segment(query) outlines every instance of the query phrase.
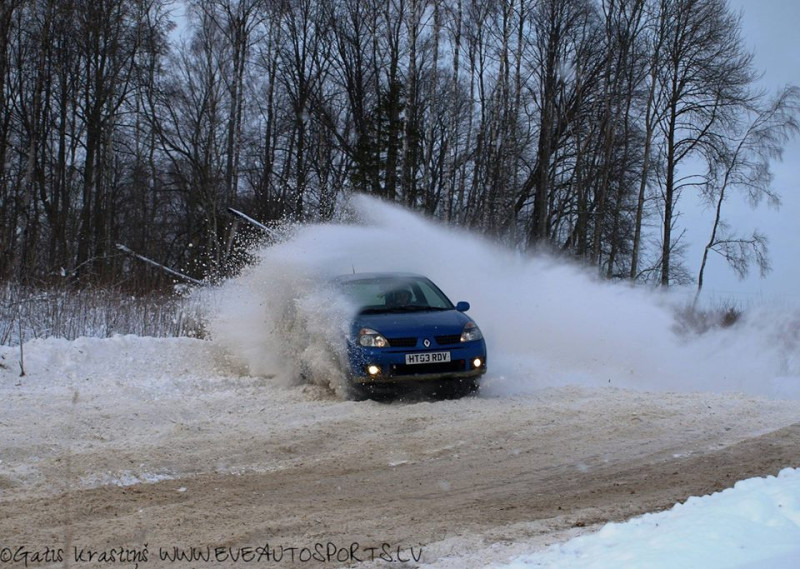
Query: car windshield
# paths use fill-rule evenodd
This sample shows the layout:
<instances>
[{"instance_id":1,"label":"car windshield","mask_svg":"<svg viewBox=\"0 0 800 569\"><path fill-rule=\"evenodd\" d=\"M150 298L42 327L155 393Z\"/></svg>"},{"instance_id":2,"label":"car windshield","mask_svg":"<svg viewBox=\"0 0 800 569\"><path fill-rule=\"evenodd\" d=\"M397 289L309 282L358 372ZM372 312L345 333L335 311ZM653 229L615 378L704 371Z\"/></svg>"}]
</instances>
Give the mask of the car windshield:
<instances>
[{"instance_id":1,"label":"car windshield","mask_svg":"<svg viewBox=\"0 0 800 569\"><path fill-rule=\"evenodd\" d=\"M380 277L366 277L362 279L350 279L341 283L344 292L348 298L357 304L361 313L407 312L416 311L450 310L454 308L450 301L432 282L423 277L404 277L382 276Z\"/></svg>"}]
</instances>

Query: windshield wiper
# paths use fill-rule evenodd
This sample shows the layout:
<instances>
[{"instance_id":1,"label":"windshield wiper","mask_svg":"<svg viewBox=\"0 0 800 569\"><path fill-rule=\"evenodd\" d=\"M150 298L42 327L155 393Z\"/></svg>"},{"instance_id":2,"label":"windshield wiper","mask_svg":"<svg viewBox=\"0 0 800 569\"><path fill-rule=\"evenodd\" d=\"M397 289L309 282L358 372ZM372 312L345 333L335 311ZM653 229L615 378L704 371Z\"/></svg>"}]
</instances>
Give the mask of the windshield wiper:
<instances>
[{"instance_id":1,"label":"windshield wiper","mask_svg":"<svg viewBox=\"0 0 800 569\"><path fill-rule=\"evenodd\" d=\"M428 306L412 305L408 305L406 306L396 306L398 307L387 308L387 312L410 312L431 311L435 311L448 310L441 307Z\"/></svg>"},{"instance_id":2,"label":"windshield wiper","mask_svg":"<svg viewBox=\"0 0 800 569\"><path fill-rule=\"evenodd\" d=\"M368 307L359 311L359 314L370 314L393 313L413 312L430 311L441 311L452 310L449 308L434 306L406 305L407 306L383 307Z\"/></svg>"},{"instance_id":3,"label":"windshield wiper","mask_svg":"<svg viewBox=\"0 0 800 569\"><path fill-rule=\"evenodd\" d=\"M362 314L378 314L383 313L387 311L386 307L368 307L362 309L357 313Z\"/></svg>"}]
</instances>

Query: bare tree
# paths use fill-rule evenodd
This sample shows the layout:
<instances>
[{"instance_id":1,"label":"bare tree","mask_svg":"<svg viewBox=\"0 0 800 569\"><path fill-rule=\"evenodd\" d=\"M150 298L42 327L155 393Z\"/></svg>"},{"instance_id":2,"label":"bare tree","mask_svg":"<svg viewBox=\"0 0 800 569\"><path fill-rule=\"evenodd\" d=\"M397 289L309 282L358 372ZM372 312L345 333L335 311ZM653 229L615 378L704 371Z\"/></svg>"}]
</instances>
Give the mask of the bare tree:
<instances>
[{"instance_id":1,"label":"bare tree","mask_svg":"<svg viewBox=\"0 0 800 569\"><path fill-rule=\"evenodd\" d=\"M228 106L225 176L225 195L229 202L236 204L238 191L244 97L245 93L244 78L253 45L262 39L256 32L263 22L265 15L264 0L193 0L197 10L202 10L210 23L216 27L224 40L223 48L228 55L225 59L229 61L230 70L222 75L228 89Z\"/></svg>"},{"instance_id":2,"label":"bare tree","mask_svg":"<svg viewBox=\"0 0 800 569\"><path fill-rule=\"evenodd\" d=\"M145 287L159 284L120 259L112 245L120 240L197 277L226 271L230 239L225 211L232 204L259 220L329 220L342 193L360 191L405 204L519 247L545 246L593 264L603 275L669 283L685 278L680 263L679 196L687 188L703 189L717 210L700 277L710 250L725 254L735 269L766 258L761 236L739 237L738 227L725 231L723 204L734 188L769 186L755 179L764 156L775 156L793 127L793 98L768 118L756 103L750 57L741 47L739 22L723 0L414 0L188 0L187 40L169 46L171 0L4 0L0 12L0 276L29 279L76 273L95 282L126 282ZM696 166L701 156L709 166L706 172Z\"/></svg>"},{"instance_id":3,"label":"bare tree","mask_svg":"<svg viewBox=\"0 0 800 569\"><path fill-rule=\"evenodd\" d=\"M81 274L98 270L102 275L107 269L105 257L114 244L109 232L113 216L112 205L113 181L109 174L113 163L111 142L119 110L130 94L133 86L134 57L139 47L133 14L133 3L120 0L99 0L88 2L79 1L75 12L79 37L78 49L82 58L84 75L83 94L78 106L86 132L84 145L85 157L81 203L80 225L76 266Z\"/></svg>"},{"instance_id":4,"label":"bare tree","mask_svg":"<svg viewBox=\"0 0 800 569\"><path fill-rule=\"evenodd\" d=\"M13 212L11 190L8 178L10 173L7 166L7 159L11 145L12 103L16 95L13 89L13 51L15 40L14 36L18 32L19 10L22 4L22 0L0 2L0 113L0 172L0 226L0 276L7 275L15 255L13 253L16 224L16 216Z\"/></svg>"},{"instance_id":5,"label":"bare tree","mask_svg":"<svg viewBox=\"0 0 800 569\"><path fill-rule=\"evenodd\" d=\"M169 75L159 90L155 92L156 100L152 102L153 119L167 163L167 177L172 188L180 196L182 209L180 239L187 246L183 253L188 256L179 260L193 276L204 269L211 273L218 271L223 258L224 245L225 178L227 130L225 114L227 89L222 75L226 67L221 33L205 11L198 11L192 37L171 63Z\"/></svg>"},{"instance_id":6,"label":"bare tree","mask_svg":"<svg viewBox=\"0 0 800 569\"><path fill-rule=\"evenodd\" d=\"M348 0L338 4L334 9L332 31L334 37L337 58L332 62L333 70L332 76L333 84L342 91L348 121L337 123L330 117L323 117L326 123L339 141L342 150L352 162L351 182L357 191L378 195L382 193L379 173L380 159L374 128L371 123L378 103L378 95L375 91L379 66L373 59L378 56L378 52L370 47L374 45L376 29L369 24L377 19L377 5L367 0Z\"/></svg>"},{"instance_id":7,"label":"bare tree","mask_svg":"<svg viewBox=\"0 0 800 569\"><path fill-rule=\"evenodd\" d=\"M771 180L770 161L781 158L784 145L790 138L800 132L800 124L797 119L800 108L800 88L788 87L764 108L755 107L745 110L739 121L745 125L744 131L737 136L722 136L707 156L710 170L709 181L705 188L705 198L715 205L715 214L709 239L705 246L698 275L696 302L704 283L704 273L710 252L715 252L723 257L741 279L747 275L751 262L755 262L763 276L770 269L766 237L756 230L748 237L735 236L723 219L722 209L732 189L742 189L752 205L757 205L764 197L777 206L780 202L779 196L770 189Z\"/></svg>"},{"instance_id":8,"label":"bare tree","mask_svg":"<svg viewBox=\"0 0 800 569\"><path fill-rule=\"evenodd\" d=\"M744 50L740 35L739 19L730 12L724 0L662 0L661 5L664 15L662 22L665 27L664 54L658 80L665 111L659 125L665 141L665 177L663 191L663 222L661 268L661 284L665 286L670 283L673 243L673 224L676 212L676 204L682 188L698 182L679 176L679 167L689 157L715 141L712 135L714 127L727 121L753 99L748 87L756 80L752 68L752 56Z\"/></svg>"},{"instance_id":9,"label":"bare tree","mask_svg":"<svg viewBox=\"0 0 800 569\"><path fill-rule=\"evenodd\" d=\"M643 112L644 116L643 135L644 139L643 152L635 214L634 229L629 276L633 280L639 278L640 255L642 238L642 229L645 213L645 202L648 185L651 180L651 162L656 126L659 121L662 110L656 101L659 72L662 60L667 28L666 24L667 12L661 2L646 2L644 7L647 32L645 36L648 64L646 95Z\"/></svg>"},{"instance_id":10,"label":"bare tree","mask_svg":"<svg viewBox=\"0 0 800 569\"><path fill-rule=\"evenodd\" d=\"M311 103L322 87L329 69L329 63L326 55L328 46L327 30L329 22L325 8L312 0L301 0L291 4L283 14L283 23L287 42L281 54L283 84L292 109L293 121L290 145L294 151L289 163L294 174L291 180L285 187L287 191L287 200L291 198L293 218L303 219L305 215L305 205L309 179L309 139Z\"/></svg>"},{"instance_id":11,"label":"bare tree","mask_svg":"<svg viewBox=\"0 0 800 569\"><path fill-rule=\"evenodd\" d=\"M276 176L277 168L277 150L279 143L279 115L280 97L278 81L280 62L280 51L283 39L279 9L266 7L266 15L264 19L266 28L262 36L262 41L255 46L256 54L254 59L253 86L252 92L254 101L251 107L255 116L249 117L252 124L246 126L255 130L251 135L252 146L257 150L251 158L251 185L255 199L254 214L265 220L280 219L284 213L284 208L281 200Z\"/></svg>"},{"instance_id":12,"label":"bare tree","mask_svg":"<svg viewBox=\"0 0 800 569\"><path fill-rule=\"evenodd\" d=\"M592 81L581 81L579 90L576 83L567 84L577 76L570 77L570 53L581 52L580 40L592 38L592 34L582 34L583 29L594 24L592 6L581 0L547 0L539 4L531 16L536 40L536 59L539 69L539 131L535 167L526 185L533 189L532 221L530 227L529 244L544 243L550 236L548 220L552 218L551 204L556 195L553 190L554 178L554 159L559 153L559 141L564 139L579 108L577 103L585 104L588 99L583 96L583 90L592 85Z\"/></svg>"}]
</instances>

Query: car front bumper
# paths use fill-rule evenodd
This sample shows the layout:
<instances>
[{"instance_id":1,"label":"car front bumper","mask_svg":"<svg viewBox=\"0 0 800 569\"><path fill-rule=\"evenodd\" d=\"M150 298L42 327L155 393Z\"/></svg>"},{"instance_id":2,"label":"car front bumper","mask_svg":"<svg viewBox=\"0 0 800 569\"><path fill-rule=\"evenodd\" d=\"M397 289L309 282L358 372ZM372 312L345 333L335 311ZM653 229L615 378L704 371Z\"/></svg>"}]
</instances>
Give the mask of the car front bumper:
<instances>
[{"instance_id":1,"label":"car front bumper","mask_svg":"<svg viewBox=\"0 0 800 569\"><path fill-rule=\"evenodd\" d=\"M444 380L454 380L477 378L484 374L486 371L485 367L462 372L447 372L399 375L381 374L370 376L353 376L353 381L360 384L404 383L441 381Z\"/></svg>"},{"instance_id":2,"label":"car front bumper","mask_svg":"<svg viewBox=\"0 0 800 569\"><path fill-rule=\"evenodd\" d=\"M364 384L419 382L467 379L477 378L486 373L486 348L483 339L454 346L436 348L429 350L382 348L366 348L350 344L349 349L350 375L353 383ZM442 351L450 351L450 361L442 363L406 364L406 354L415 354ZM369 373L368 368L375 365L381 369L378 373ZM481 365L475 368L474 361L478 357L481 361Z\"/></svg>"}]
</instances>

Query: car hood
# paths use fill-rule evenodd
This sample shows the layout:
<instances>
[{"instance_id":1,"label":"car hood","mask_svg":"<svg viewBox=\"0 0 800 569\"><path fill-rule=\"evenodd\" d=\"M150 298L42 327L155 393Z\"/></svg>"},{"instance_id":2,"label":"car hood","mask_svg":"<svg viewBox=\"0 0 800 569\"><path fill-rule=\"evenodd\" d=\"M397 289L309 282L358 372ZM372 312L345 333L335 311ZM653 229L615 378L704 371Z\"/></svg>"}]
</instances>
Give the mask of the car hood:
<instances>
[{"instance_id":1,"label":"car hood","mask_svg":"<svg viewBox=\"0 0 800 569\"><path fill-rule=\"evenodd\" d=\"M361 314L356 317L353 323L354 335L362 328L371 328L388 337L413 336L419 336L427 333L444 335L461 333L466 323L471 321L470 317L461 312L454 310L441 311L370 314Z\"/></svg>"}]
</instances>

